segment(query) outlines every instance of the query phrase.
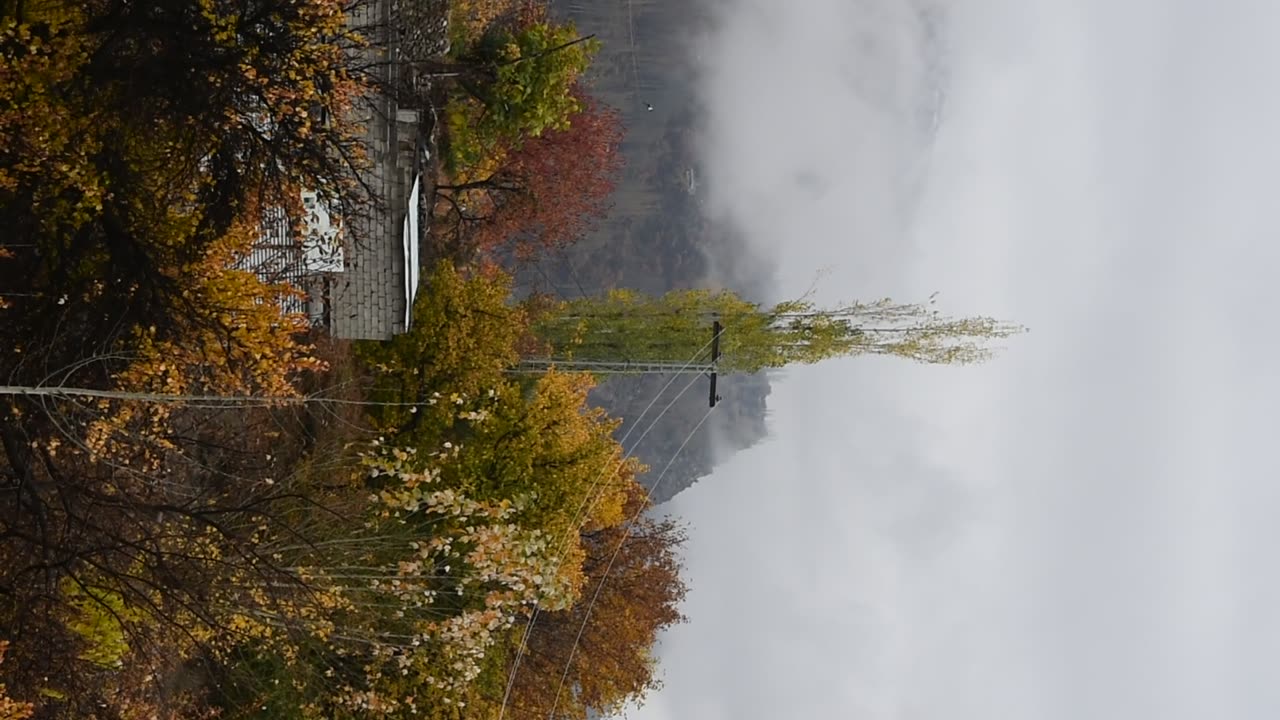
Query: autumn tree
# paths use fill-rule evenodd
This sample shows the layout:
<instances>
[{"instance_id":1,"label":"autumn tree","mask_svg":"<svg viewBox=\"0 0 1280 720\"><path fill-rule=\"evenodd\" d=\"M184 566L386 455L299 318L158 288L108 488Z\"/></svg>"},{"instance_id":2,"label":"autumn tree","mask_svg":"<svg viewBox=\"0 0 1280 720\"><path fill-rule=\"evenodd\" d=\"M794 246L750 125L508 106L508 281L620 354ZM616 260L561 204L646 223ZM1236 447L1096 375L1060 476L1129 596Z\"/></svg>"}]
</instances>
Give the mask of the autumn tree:
<instances>
[{"instance_id":1,"label":"autumn tree","mask_svg":"<svg viewBox=\"0 0 1280 720\"><path fill-rule=\"evenodd\" d=\"M236 268L238 261L260 237L262 215L273 207L300 219L300 189L312 188L352 213L360 207L358 136L346 118L364 87L356 67L362 41L347 24L347 3L328 0L42 2L6 4L0 22L0 227L0 320L4 341L0 370L9 382L180 393L296 395L298 383L321 368L304 337L305 319L281 314L281 300L293 293ZM205 409L63 397L55 402L11 398L0 405L0 475L8 491L0 531L0 634L12 642L4 672L11 690L39 700L38 716L94 717L105 706L124 716L159 716L160 701L142 680L227 626L216 609L249 605L259 613L277 601L273 591L294 582L275 559L254 549L262 535L295 524L305 503L269 464L271 433L242 414L234 428L212 423Z\"/></svg>"},{"instance_id":2,"label":"autumn tree","mask_svg":"<svg viewBox=\"0 0 1280 720\"><path fill-rule=\"evenodd\" d=\"M403 404L375 416L381 438L362 452L369 503L357 523L326 522L302 540L270 530L255 547L297 576L296 591L269 594L266 606L251 592L233 591L219 603L255 641L232 648L248 668L283 666L296 686L262 695L247 675L233 672L220 679L237 706L260 703L310 708L319 717L344 717L361 709L393 717L471 707L484 700L482 675L499 671L509 642L535 606L556 613L580 601L587 567L602 575L603 547L592 567L585 549L610 537L603 529L622 525L644 494L634 479L640 464L626 457L612 434L617 424L587 404L589 376L552 372L530 381L502 373L520 338L519 310L503 303L508 280L495 270L468 274L443 264L415 306L419 335L361 351L383 376L378 392ZM511 320L516 329L487 338L475 335L484 324Z\"/></svg>"},{"instance_id":3,"label":"autumn tree","mask_svg":"<svg viewBox=\"0 0 1280 720\"><path fill-rule=\"evenodd\" d=\"M415 327L387 343L369 343L360 352L379 374L374 396L394 404L374 410L377 427L399 444L414 448L446 441L455 448L453 460L441 466L441 475L481 500L520 499L523 523L564 536L587 523L604 524L617 521L625 495L641 465L625 456L612 434L618 422L586 404L593 383L589 375L552 372L531 380L506 373L517 361L526 329L523 310L507 302L511 278L495 269L466 276L448 263L441 263L415 302Z\"/></svg>"},{"instance_id":4,"label":"autumn tree","mask_svg":"<svg viewBox=\"0 0 1280 720\"><path fill-rule=\"evenodd\" d=\"M585 560L583 535L621 522L637 494L636 462L625 457L612 435L615 423L586 405L589 377L552 372L529 384L480 362L476 378L461 378L484 345L452 346L461 353L453 362L421 361L449 343L444 324L467 316L492 318L505 295L501 275L455 273L421 298L418 316L429 344L415 356L403 348L382 358L389 378L419 378L429 388L433 370L449 369L441 391L412 392L404 415L378 416L384 440L356 444L351 464L276 467L271 458L283 445L266 426L247 423L265 411L227 410L245 416L240 423L214 423L233 434L213 435L200 423L210 415L179 408L165 421L167 446L157 455L148 443L125 442L124 429L113 428L114 444L73 443L40 456L23 455L46 487L55 472L83 472L104 497L76 501L75 544L42 543L27 563L66 565L78 584L62 591L77 614L67 625L69 641L94 669L73 675L117 693L116 663L158 670L152 636L176 638L180 654L196 654L210 664L223 717L257 716L260 707L302 718L404 717L477 703L479 676L503 658L503 645L535 605L555 613L580 600ZM117 409L70 403L61 420L71 426ZM53 689L79 700L95 696L68 679ZM516 332L492 356L513 357ZM482 387L479 377L494 386L467 395L456 388ZM394 425L421 416L425 422Z\"/></svg>"},{"instance_id":5,"label":"autumn tree","mask_svg":"<svg viewBox=\"0 0 1280 720\"><path fill-rule=\"evenodd\" d=\"M560 554L555 536L520 521L520 504L509 500L479 500L439 470L451 462L451 447L405 448L378 442L364 450L361 463L371 495L356 525L342 527L330 537L306 541L283 535L264 538L264 545L303 581L291 593L274 593L274 603L263 605L254 596L268 589L247 576L226 592L228 614L240 633L225 635L227 659L239 661L219 674L220 703L231 717L258 717L260 709L302 718L411 717L448 717L468 704L487 656L532 604L564 609L577 597L580 577L575 568L551 570ZM258 675L269 667L275 682L262 689ZM467 415L466 406L450 409Z\"/></svg>"},{"instance_id":6,"label":"autumn tree","mask_svg":"<svg viewBox=\"0 0 1280 720\"><path fill-rule=\"evenodd\" d=\"M721 372L753 373L763 369L818 362L828 358L853 355L890 355L931 364L970 364L988 359L993 352L988 343L1023 332L1020 326L985 317L951 318L934 309L934 299L922 304L898 303L888 299L850 304L823 311L807 300L787 301L768 308L745 300L730 291L676 290L655 298L627 290L613 290L604 296L563 302L556 311L543 314L534 329L563 359L682 362L710 357L712 321L717 319L723 327L718 365Z\"/></svg>"},{"instance_id":7,"label":"autumn tree","mask_svg":"<svg viewBox=\"0 0 1280 720\"><path fill-rule=\"evenodd\" d=\"M299 376L317 367L298 335L306 320L279 313L291 289L269 285L234 265L260 237L263 214L277 208L300 219L300 189L308 186L350 208L357 199L358 140L345 118L361 86L351 66L360 38L347 26L346 5L338 0L164 1L140 5L122 0L97 0L80 4L28 2L23 21L6 18L0 30L0 221L9 231L1 241L0 292L13 351L0 356L0 369L10 381L182 392L288 395ZM27 408L24 444L30 445L54 426ZM154 424L162 413L122 410L109 420L122 429L143 414ZM13 416L24 412L19 402L4 408Z\"/></svg>"},{"instance_id":8,"label":"autumn tree","mask_svg":"<svg viewBox=\"0 0 1280 720\"><path fill-rule=\"evenodd\" d=\"M226 312L226 294L259 298L275 291L253 286L253 277L211 278L215 263L225 263L255 242L262 213L275 206L301 218L299 190L312 187L346 208L358 205L354 169L360 165L357 137L344 119L360 87L350 68L352 50L360 41L347 26L343 3L336 0L264 1L248 4L218 0L137 4L120 0L100 0L67 7L53 19L8 25L0 39L6 70L0 83L0 108L22 108L19 112L0 111L0 223L11 230L3 240L11 255L0 274L0 294L12 308L9 318L25 354L20 376L43 365L43 372L82 361L81 383L103 383L120 370L140 334L212 357L237 348L268 375L291 364L275 363L278 334L249 349L237 341L249 338L238 316L248 308ZM190 331L215 342L191 342ZM87 363L89 356L115 359Z\"/></svg>"},{"instance_id":9,"label":"autumn tree","mask_svg":"<svg viewBox=\"0 0 1280 720\"><path fill-rule=\"evenodd\" d=\"M491 399L470 415L484 418L480 425L461 428L456 437L460 449L454 462L442 468L443 475L465 486L478 498L518 500L522 506L519 516L529 526L545 529L559 536L578 532L580 528L615 524L621 520L625 498L642 466L636 459L626 457L612 434L618 423L600 409L588 407L587 396L594 383L589 375L551 371L527 385L512 380L499 385Z\"/></svg>"},{"instance_id":10,"label":"autumn tree","mask_svg":"<svg viewBox=\"0 0 1280 720\"><path fill-rule=\"evenodd\" d=\"M8 674L15 689L47 688L42 717L92 717L85 708L135 706L142 712L162 704L181 717L185 706L146 677L171 672L174 662L198 656L203 646L239 625L232 608L247 612L279 612L290 588L303 588L265 542L278 533L298 541L314 536L301 511L315 509L327 496L290 465L297 461L297 445L282 434L285 419L266 408L230 408L222 415L201 409L170 407L157 425L147 405L85 402L72 397L18 408L39 417L6 416L4 426L5 469L21 478L12 511L4 517L0 584L6 597L23 601L0 606L0 623L12 640L16 663ZM39 420L53 424L61 431L41 436ZM122 411L133 415L126 423L119 420ZM14 441L34 437L34 445Z\"/></svg>"},{"instance_id":11,"label":"autumn tree","mask_svg":"<svg viewBox=\"0 0 1280 720\"><path fill-rule=\"evenodd\" d=\"M653 649L659 632L684 620L678 606L686 594L678 552L685 539L684 531L671 519L656 519L643 514L648 503L643 490L632 494L626 509L627 521L583 532L585 582L579 602L565 610L542 613L529 622L527 640L520 664L513 673L509 712L511 718L559 718L575 720L615 713L626 703L641 700L647 692L657 687Z\"/></svg>"},{"instance_id":12,"label":"autumn tree","mask_svg":"<svg viewBox=\"0 0 1280 720\"><path fill-rule=\"evenodd\" d=\"M504 382L504 372L519 360L518 344L528 329L524 311L510 303L511 277L493 268L469 273L446 260L438 263L416 296L411 329L386 342L362 343L358 349L360 357L377 373L372 398L390 404L373 409L379 426L407 432L441 433L442 427L434 421L436 413L427 411L443 397L448 404L458 397L479 398Z\"/></svg>"},{"instance_id":13,"label":"autumn tree","mask_svg":"<svg viewBox=\"0 0 1280 720\"><path fill-rule=\"evenodd\" d=\"M562 246L579 239L608 208L608 199L621 166L621 126L618 113L586 94L579 84L571 91L582 109L571 117L566 128L553 129L524 141L486 174L467 181L437 186L437 194L446 200L458 217L458 229L470 243L488 251L506 252L522 259L537 250Z\"/></svg>"},{"instance_id":14,"label":"autumn tree","mask_svg":"<svg viewBox=\"0 0 1280 720\"><path fill-rule=\"evenodd\" d=\"M525 139L537 137L550 130L568 128L570 117L582 109L580 97L571 91L600 45L594 38L580 36L572 23L555 24L540 13L514 28L496 27L471 52L450 66L436 69L436 73L452 77L463 93L452 98L445 110L449 170L467 179L486 176L506 152L519 146Z\"/></svg>"}]
</instances>

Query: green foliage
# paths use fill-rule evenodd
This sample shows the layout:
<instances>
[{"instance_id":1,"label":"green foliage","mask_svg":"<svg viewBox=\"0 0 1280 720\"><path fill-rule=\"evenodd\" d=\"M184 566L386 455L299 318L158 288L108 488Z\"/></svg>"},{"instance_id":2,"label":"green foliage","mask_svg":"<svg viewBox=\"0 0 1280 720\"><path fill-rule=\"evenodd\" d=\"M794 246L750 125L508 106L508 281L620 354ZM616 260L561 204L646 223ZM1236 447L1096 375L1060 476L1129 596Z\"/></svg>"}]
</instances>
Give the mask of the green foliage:
<instances>
[{"instance_id":1,"label":"green foliage","mask_svg":"<svg viewBox=\"0 0 1280 720\"><path fill-rule=\"evenodd\" d=\"M573 23L557 24L545 21L530 24L518 30L497 30L490 34L466 62L475 70L463 81L470 95L453 99L446 109L449 163L452 170L477 175L476 168L496 165L496 157L509 149L518 148L525 138L538 137L550 129L568 129L571 117L582 109L582 104L571 91L599 48L599 42L593 39L581 39Z\"/></svg>"},{"instance_id":2,"label":"green foliage","mask_svg":"<svg viewBox=\"0 0 1280 720\"><path fill-rule=\"evenodd\" d=\"M689 360L710 361L712 321L718 320L722 323L720 371L750 373L795 363L806 364L841 356L867 354L892 355L926 363L963 365L988 359L992 354L986 343L1022 332L1022 327L985 317L953 318L941 315L928 304L903 304L886 299L820 310L805 300L782 302L770 309L751 303L728 291L677 290L655 298L627 290L614 290L599 298L585 298L564 303L555 311L540 315L532 331L555 349L556 356L583 360L684 362Z\"/></svg>"},{"instance_id":3,"label":"green foliage","mask_svg":"<svg viewBox=\"0 0 1280 720\"><path fill-rule=\"evenodd\" d=\"M481 129L481 119L484 115L485 107L473 98L458 96L449 99L444 109L444 121L447 131L443 139L443 151L448 171L465 180L477 177L487 177L497 166L501 156L496 138Z\"/></svg>"},{"instance_id":4,"label":"green foliage","mask_svg":"<svg viewBox=\"0 0 1280 720\"><path fill-rule=\"evenodd\" d=\"M615 289L600 297L579 299L564 303L556 310L541 314L533 328L534 333L555 349L555 355L585 360L615 360L660 361L691 358L701 347L702 355L709 357L712 317L736 328L757 321L761 314L758 307L730 293L705 290L676 290L656 299L628 289ZM723 341L733 341L727 332ZM730 349L722 342L722 350Z\"/></svg>"},{"instance_id":5,"label":"green foliage","mask_svg":"<svg viewBox=\"0 0 1280 720\"><path fill-rule=\"evenodd\" d=\"M497 66L496 79L482 94L489 111L482 124L492 129L496 135L509 139L525 136L538 137L547 129L567 129L570 116L582 108L570 90L599 48L599 42L593 39L579 41L577 29L572 23L558 24L540 21L515 33L502 33L491 40L487 56Z\"/></svg>"},{"instance_id":6,"label":"green foliage","mask_svg":"<svg viewBox=\"0 0 1280 720\"><path fill-rule=\"evenodd\" d=\"M448 4L448 31L450 54L455 57L464 57L468 55L476 43L483 38L493 24L503 20L539 12L539 8L531 5L524 0L452 0Z\"/></svg>"},{"instance_id":7,"label":"green foliage","mask_svg":"<svg viewBox=\"0 0 1280 720\"><path fill-rule=\"evenodd\" d=\"M459 436L457 454L441 466L442 477L464 488L479 499L511 499L519 503L517 516L525 526L539 529L561 538L582 528L620 522L625 492L642 466L634 459L623 459L622 449L611 434L618 425L600 410L587 406L587 395L594 383L587 375L552 372L541 377L527 390L514 381L503 381L490 400L465 416L484 419Z\"/></svg>"},{"instance_id":8,"label":"green foliage","mask_svg":"<svg viewBox=\"0 0 1280 720\"><path fill-rule=\"evenodd\" d=\"M387 342L369 342L358 345L357 351L361 360L377 372L377 382L372 397L382 401L419 404L417 410L392 406L375 408L374 418L382 430L413 431L423 438L436 438L452 423L453 405L459 398L479 398L503 383L504 372L518 361L517 343L527 331L524 311L508 303L511 281L508 275L494 272L477 272L467 276L445 260L427 277L415 302L411 329Z\"/></svg>"},{"instance_id":9,"label":"green foliage","mask_svg":"<svg viewBox=\"0 0 1280 720\"><path fill-rule=\"evenodd\" d=\"M89 584L67 577L61 582L61 589L71 613L66 622L67 628L80 638L84 646L79 658L105 668L121 667L130 650L127 640L127 624L132 625L142 620L144 614L127 605L120 593L110 589Z\"/></svg>"}]
</instances>

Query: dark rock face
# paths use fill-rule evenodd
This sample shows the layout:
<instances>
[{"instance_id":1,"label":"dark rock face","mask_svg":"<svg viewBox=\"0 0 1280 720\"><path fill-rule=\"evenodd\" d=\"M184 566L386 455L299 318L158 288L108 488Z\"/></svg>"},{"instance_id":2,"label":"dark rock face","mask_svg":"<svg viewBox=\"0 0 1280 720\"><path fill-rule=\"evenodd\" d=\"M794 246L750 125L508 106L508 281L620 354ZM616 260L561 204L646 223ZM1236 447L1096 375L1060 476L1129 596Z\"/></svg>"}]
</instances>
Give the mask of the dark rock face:
<instances>
[{"instance_id":1,"label":"dark rock face","mask_svg":"<svg viewBox=\"0 0 1280 720\"><path fill-rule=\"evenodd\" d=\"M700 115L694 89L693 59L705 24L705 9L687 0L634 0L630 2L568 0L552 3L554 13L574 20L583 34L594 33L604 44L590 75L593 93L621 111L626 130L622 151L627 162L610 212L593 233L575 245L519 271L520 288L571 298L626 286L654 294L671 289L725 284L750 297L767 286L768 276L762 265L752 262L730 232L707 219L701 209L696 143ZM624 421L618 433L626 448L651 467L643 480L652 488L654 501L664 502L711 471L718 458L754 444L765 436L765 401L769 391L768 377L721 377L717 390L724 400L672 462L676 452L706 413L708 403L707 380L693 377L645 376L612 378L593 392L593 401Z\"/></svg>"}]
</instances>

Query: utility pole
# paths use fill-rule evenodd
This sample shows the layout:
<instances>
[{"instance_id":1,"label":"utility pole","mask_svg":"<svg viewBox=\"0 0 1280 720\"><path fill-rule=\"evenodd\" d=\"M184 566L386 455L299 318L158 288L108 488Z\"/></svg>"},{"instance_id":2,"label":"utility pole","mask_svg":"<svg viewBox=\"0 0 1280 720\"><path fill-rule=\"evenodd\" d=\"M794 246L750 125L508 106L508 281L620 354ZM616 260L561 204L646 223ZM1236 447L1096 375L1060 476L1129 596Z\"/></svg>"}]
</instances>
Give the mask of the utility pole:
<instances>
[{"instance_id":1,"label":"utility pole","mask_svg":"<svg viewBox=\"0 0 1280 720\"><path fill-rule=\"evenodd\" d=\"M717 378L716 363L720 356L720 337L723 331L721 324L718 319L713 321L712 328L713 333L711 349L711 370L709 378L709 407L713 409L721 398L717 394Z\"/></svg>"},{"instance_id":2,"label":"utility pole","mask_svg":"<svg viewBox=\"0 0 1280 720\"><path fill-rule=\"evenodd\" d=\"M684 374L704 375L709 378L709 406L713 409L722 398L717 394L718 364L721 355L720 339L725 329L719 319L714 319L711 326L710 359L705 362L698 362L663 359L634 360L626 359L583 359L568 357L525 358L509 371L518 374L541 374L554 367L570 371L584 372L603 375Z\"/></svg>"}]
</instances>

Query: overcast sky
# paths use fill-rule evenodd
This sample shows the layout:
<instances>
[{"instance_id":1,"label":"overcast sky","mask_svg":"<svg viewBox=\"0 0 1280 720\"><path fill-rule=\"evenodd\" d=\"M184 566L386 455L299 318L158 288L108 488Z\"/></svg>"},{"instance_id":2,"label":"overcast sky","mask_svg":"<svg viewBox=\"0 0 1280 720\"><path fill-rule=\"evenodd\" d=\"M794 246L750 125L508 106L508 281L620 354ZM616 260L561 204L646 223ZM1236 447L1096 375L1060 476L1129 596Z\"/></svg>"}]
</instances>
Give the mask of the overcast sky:
<instances>
[{"instance_id":1,"label":"overcast sky","mask_svg":"<svg viewBox=\"0 0 1280 720\"><path fill-rule=\"evenodd\" d=\"M936 0L948 21L935 50L927 48L908 0L725 0L718 28L703 51L703 96L708 108L704 163L709 212L732 223L779 271L779 296L801 293L821 268L820 301L889 295L910 300L937 290L946 309L1016 320L1033 328L994 362L977 368L942 368L858 358L788 371L770 398L772 439L731 459L668 506L690 522L688 623L666 635L662 648L666 688L630 716L643 720L778 720L782 718L1070 720L1280 718L1280 683L1274 679L1280 647L1280 461L1273 447L1280 397L1275 338L1280 175L1280 2L1265 0ZM943 76L947 94L931 148L919 100Z\"/></svg>"}]
</instances>

